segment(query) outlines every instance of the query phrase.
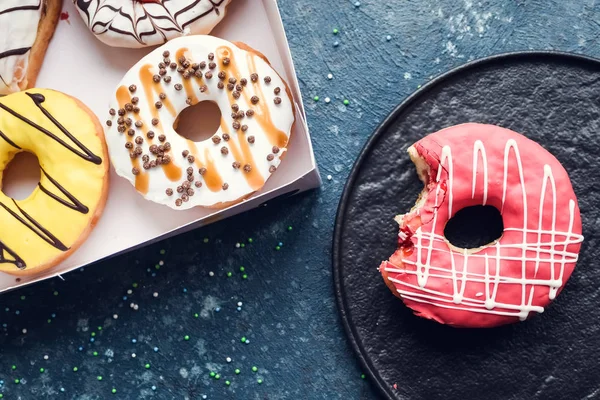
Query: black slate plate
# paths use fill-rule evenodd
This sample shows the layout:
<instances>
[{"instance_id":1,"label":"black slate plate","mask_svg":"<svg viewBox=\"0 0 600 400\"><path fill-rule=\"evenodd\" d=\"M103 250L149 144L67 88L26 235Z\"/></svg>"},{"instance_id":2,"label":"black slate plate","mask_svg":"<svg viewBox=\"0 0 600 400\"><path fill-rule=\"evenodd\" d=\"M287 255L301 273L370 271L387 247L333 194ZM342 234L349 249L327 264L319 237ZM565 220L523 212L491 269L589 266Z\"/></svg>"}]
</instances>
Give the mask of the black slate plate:
<instances>
[{"instance_id":1,"label":"black slate plate","mask_svg":"<svg viewBox=\"0 0 600 400\"><path fill-rule=\"evenodd\" d=\"M338 211L334 238L333 259L335 286L340 313L351 342L365 371L388 399L600 399L600 274L597 269L600 241L597 225L600 220L600 61L576 55L542 52L528 52L499 55L467 64L430 82L400 105L373 134L355 164L345 188ZM458 330L415 317L386 287L376 269L380 262L390 256L396 247L397 226L392 219L395 214L407 211L413 204L422 186L406 153L408 146L426 134L448 126L469 121L496 124L520 132L542 144L560 160L570 174L582 213L584 241L577 268L560 296L543 314L523 323L486 330Z\"/></svg>"}]
</instances>

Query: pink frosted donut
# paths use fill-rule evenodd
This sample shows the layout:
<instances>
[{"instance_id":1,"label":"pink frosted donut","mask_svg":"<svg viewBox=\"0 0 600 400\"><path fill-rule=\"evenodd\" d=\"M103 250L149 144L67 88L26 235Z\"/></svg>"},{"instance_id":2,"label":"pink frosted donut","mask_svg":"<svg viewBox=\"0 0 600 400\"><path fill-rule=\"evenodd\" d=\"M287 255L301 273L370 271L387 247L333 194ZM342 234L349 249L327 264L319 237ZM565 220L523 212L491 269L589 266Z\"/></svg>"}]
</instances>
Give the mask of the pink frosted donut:
<instances>
[{"instance_id":1,"label":"pink frosted donut","mask_svg":"<svg viewBox=\"0 0 600 400\"><path fill-rule=\"evenodd\" d=\"M579 207L568 174L557 159L538 144L517 133L497 126L471 123L447 128L427 136L410 147L408 151L425 186L415 207L408 213L395 218L400 225L398 250L379 267L387 285L416 315L457 327L490 327L527 319L535 313L540 313L558 295L574 269L583 239ZM504 228L502 235L498 240L476 249L461 249L451 244L444 236L445 225L460 209L477 205L491 205L501 212Z\"/></svg>"}]
</instances>

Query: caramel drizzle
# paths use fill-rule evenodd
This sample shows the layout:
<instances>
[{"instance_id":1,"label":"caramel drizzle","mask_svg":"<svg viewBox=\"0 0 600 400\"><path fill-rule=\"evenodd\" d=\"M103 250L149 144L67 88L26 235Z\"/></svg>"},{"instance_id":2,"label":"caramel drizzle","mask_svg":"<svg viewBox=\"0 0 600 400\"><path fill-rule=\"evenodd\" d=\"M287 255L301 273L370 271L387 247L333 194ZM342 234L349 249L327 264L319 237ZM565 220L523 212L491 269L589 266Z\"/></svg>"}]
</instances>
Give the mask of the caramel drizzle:
<instances>
[{"instance_id":1,"label":"caramel drizzle","mask_svg":"<svg viewBox=\"0 0 600 400\"><path fill-rule=\"evenodd\" d=\"M153 65L147 64L140 69L139 77L143 87L145 96L147 98L148 106L153 118L157 118L159 122L157 129L164 132L159 116L159 109L157 109L154 103L154 93L159 96L161 92L159 84L153 81L152 66ZM169 164L162 164L161 166L166 177L171 181L177 181L181 179L182 175L182 170L175 162L172 156ZM173 117L177 116L176 110L171 101L167 98L161 101L164 107L170 112ZM149 138L147 142L152 143L152 142ZM148 126L145 122L144 120L144 126Z\"/></svg>"},{"instance_id":2,"label":"caramel drizzle","mask_svg":"<svg viewBox=\"0 0 600 400\"><path fill-rule=\"evenodd\" d=\"M3 243L0 240L0 264L11 264L15 265L19 269L25 269L26 265L25 261L15 252ZM5 252L13 258L13 260L7 259L5 256Z\"/></svg>"},{"instance_id":3,"label":"caramel drizzle","mask_svg":"<svg viewBox=\"0 0 600 400\"><path fill-rule=\"evenodd\" d=\"M207 160L203 163L200 158L198 152L196 144L192 140L187 140L190 151L195 159L195 164L200 168L206 168L206 173L202 176L205 182L207 187L213 192L217 192L222 190L223 181L221 177L207 148L206 150L205 148L204 159Z\"/></svg>"},{"instance_id":4,"label":"caramel drizzle","mask_svg":"<svg viewBox=\"0 0 600 400\"><path fill-rule=\"evenodd\" d=\"M240 148L231 140L228 143L235 159L243 165L248 164L251 166L251 171L247 172L243 171L243 175L249 185L253 190L257 190L265 184L264 179L256 167L251 149L244 132L236 131L236 137ZM229 65L225 67L230 69L234 76L241 76L232 52L228 47L222 46L217 49L217 53L221 65L223 57L229 57L230 61ZM221 120L221 127L222 131L229 134L229 129L223 118ZM227 90L230 105L236 102L232 91ZM251 104L248 94L242 91L248 103Z\"/></svg>"},{"instance_id":5,"label":"caramel drizzle","mask_svg":"<svg viewBox=\"0 0 600 400\"><path fill-rule=\"evenodd\" d=\"M130 160L131 160L132 168L137 168L139 174L135 176L135 187L137 191L143 194L147 194L149 189L149 177L148 173L144 171L141 167L139 158L135 157L131 157ZM123 108L130 100L129 93L127 87L122 85L118 89L116 94L119 105L119 108ZM133 144L134 138L125 133L126 140Z\"/></svg>"}]
</instances>

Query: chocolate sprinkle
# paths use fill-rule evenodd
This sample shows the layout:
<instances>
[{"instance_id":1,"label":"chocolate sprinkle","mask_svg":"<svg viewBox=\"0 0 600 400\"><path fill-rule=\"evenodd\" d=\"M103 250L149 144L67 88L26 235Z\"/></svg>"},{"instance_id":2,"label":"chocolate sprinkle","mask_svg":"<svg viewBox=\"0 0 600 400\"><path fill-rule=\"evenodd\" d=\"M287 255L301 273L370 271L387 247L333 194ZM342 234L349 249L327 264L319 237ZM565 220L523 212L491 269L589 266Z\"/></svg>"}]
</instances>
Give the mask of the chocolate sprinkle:
<instances>
[{"instance_id":1,"label":"chocolate sprinkle","mask_svg":"<svg viewBox=\"0 0 600 400\"><path fill-rule=\"evenodd\" d=\"M124 133L126 129L125 126L121 125L119 126L118 126L117 130L119 131L117 132Z\"/></svg>"},{"instance_id":2,"label":"chocolate sprinkle","mask_svg":"<svg viewBox=\"0 0 600 400\"><path fill-rule=\"evenodd\" d=\"M166 140L166 136L164 134L160 134L158 138L160 142L164 142Z\"/></svg>"},{"instance_id":3,"label":"chocolate sprinkle","mask_svg":"<svg viewBox=\"0 0 600 400\"><path fill-rule=\"evenodd\" d=\"M110 127L111 125L112 127L112 121L111 120L107 120L106 123L106 125Z\"/></svg>"},{"instance_id":4,"label":"chocolate sprinkle","mask_svg":"<svg viewBox=\"0 0 600 400\"><path fill-rule=\"evenodd\" d=\"M251 99L252 104L256 104L260 101L259 100L258 96L254 95L256 96L252 96Z\"/></svg>"},{"instance_id":5,"label":"chocolate sprinkle","mask_svg":"<svg viewBox=\"0 0 600 400\"><path fill-rule=\"evenodd\" d=\"M255 111L251 109L246 111L246 116L250 117L254 115L255 113Z\"/></svg>"},{"instance_id":6,"label":"chocolate sprinkle","mask_svg":"<svg viewBox=\"0 0 600 400\"><path fill-rule=\"evenodd\" d=\"M219 81L217 85L218 89L224 89L224 85L223 82Z\"/></svg>"},{"instance_id":7,"label":"chocolate sprinkle","mask_svg":"<svg viewBox=\"0 0 600 400\"><path fill-rule=\"evenodd\" d=\"M230 58L226 57L224 59L223 57L222 63L225 65L229 65L231 61Z\"/></svg>"},{"instance_id":8,"label":"chocolate sprinkle","mask_svg":"<svg viewBox=\"0 0 600 400\"><path fill-rule=\"evenodd\" d=\"M275 172L277 168L276 167L272 165L272 166L269 167L269 171L270 173L274 173Z\"/></svg>"},{"instance_id":9,"label":"chocolate sprinkle","mask_svg":"<svg viewBox=\"0 0 600 400\"><path fill-rule=\"evenodd\" d=\"M166 99L167 95L163 92L162 91L159 95L159 98L162 100Z\"/></svg>"},{"instance_id":10,"label":"chocolate sprinkle","mask_svg":"<svg viewBox=\"0 0 600 400\"><path fill-rule=\"evenodd\" d=\"M155 103L155 107L158 109L162 108L162 104L163 105L161 101L158 101Z\"/></svg>"},{"instance_id":11,"label":"chocolate sprinkle","mask_svg":"<svg viewBox=\"0 0 600 400\"><path fill-rule=\"evenodd\" d=\"M125 121L125 125L127 126L131 126L133 122L131 118L126 118Z\"/></svg>"},{"instance_id":12,"label":"chocolate sprinkle","mask_svg":"<svg viewBox=\"0 0 600 400\"><path fill-rule=\"evenodd\" d=\"M166 193L168 196L172 196L173 194L173 190L171 188L167 188L169 189L166 189Z\"/></svg>"},{"instance_id":13,"label":"chocolate sprinkle","mask_svg":"<svg viewBox=\"0 0 600 400\"><path fill-rule=\"evenodd\" d=\"M240 78L240 82L242 86L246 86L247 84L247 80L246 78L242 78L241 80Z\"/></svg>"},{"instance_id":14,"label":"chocolate sprinkle","mask_svg":"<svg viewBox=\"0 0 600 400\"><path fill-rule=\"evenodd\" d=\"M256 73L252 73L250 77L252 82L256 82L258 79L258 74Z\"/></svg>"},{"instance_id":15,"label":"chocolate sprinkle","mask_svg":"<svg viewBox=\"0 0 600 400\"><path fill-rule=\"evenodd\" d=\"M196 78L202 78L203 75L201 71L200 70L196 70L194 74Z\"/></svg>"},{"instance_id":16,"label":"chocolate sprinkle","mask_svg":"<svg viewBox=\"0 0 600 400\"><path fill-rule=\"evenodd\" d=\"M127 134L130 136L134 136L135 134L135 130L133 129L128 129Z\"/></svg>"},{"instance_id":17,"label":"chocolate sprinkle","mask_svg":"<svg viewBox=\"0 0 600 400\"><path fill-rule=\"evenodd\" d=\"M182 194L181 199L182 200L185 202L187 202L189 200L189 196L186 194Z\"/></svg>"},{"instance_id":18,"label":"chocolate sprinkle","mask_svg":"<svg viewBox=\"0 0 600 400\"><path fill-rule=\"evenodd\" d=\"M193 155L189 155L187 158L187 160L189 163L193 163L195 161L195 157Z\"/></svg>"},{"instance_id":19,"label":"chocolate sprinkle","mask_svg":"<svg viewBox=\"0 0 600 400\"><path fill-rule=\"evenodd\" d=\"M133 93L135 92L137 88L136 85L133 84L129 86L129 91Z\"/></svg>"},{"instance_id":20,"label":"chocolate sprinkle","mask_svg":"<svg viewBox=\"0 0 600 400\"><path fill-rule=\"evenodd\" d=\"M133 111L133 112L137 114L138 113L140 112L140 108L138 106L134 106Z\"/></svg>"},{"instance_id":21,"label":"chocolate sprinkle","mask_svg":"<svg viewBox=\"0 0 600 400\"><path fill-rule=\"evenodd\" d=\"M165 58L170 56L170 52L167 50L165 50L162 54Z\"/></svg>"},{"instance_id":22,"label":"chocolate sprinkle","mask_svg":"<svg viewBox=\"0 0 600 400\"><path fill-rule=\"evenodd\" d=\"M144 140L141 136L137 136L135 139L135 143L139 145L141 145L144 141Z\"/></svg>"},{"instance_id":23,"label":"chocolate sprinkle","mask_svg":"<svg viewBox=\"0 0 600 400\"><path fill-rule=\"evenodd\" d=\"M221 149L221 154L223 155L227 155L229 152L228 148L224 146Z\"/></svg>"},{"instance_id":24,"label":"chocolate sprinkle","mask_svg":"<svg viewBox=\"0 0 600 400\"><path fill-rule=\"evenodd\" d=\"M171 144L168 142L167 141L164 145L164 147L165 151L169 151L171 148Z\"/></svg>"},{"instance_id":25,"label":"chocolate sprinkle","mask_svg":"<svg viewBox=\"0 0 600 400\"><path fill-rule=\"evenodd\" d=\"M200 181L196 181L195 184L196 187L199 188L202 186L202 182Z\"/></svg>"},{"instance_id":26,"label":"chocolate sprinkle","mask_svg":"<svg viewBox=\"0 0 600 400\"><path fill-rule=\"evenodd\" d=\"M229 187L230 186L226 183L223 183L222 188L223 190L227 190Z\"/></svg>"},{"instance_id":27,"label":"chocolate sprinkle","mask_svg":"<svg viewBox=\"0 0 600 400\"><path fill-rule=\"evenodd\" d=\"M165 75L167 74L167 70L163 68L162 68L158 70L158 74L161 76Z\"/></svg>"},{"instance_id":28,"label":"chocolate sprinkle","mask_svg":"<svg viewBox=\"0 0 600 400\"><path fill-rule=\"evenodd\" d=\"M180 199L176 199L175 203L178 207L182 205L182 200Z\"/></svg>"},{"instance_id":29,"label":"chocolate sprinkle","mask_svg":"<svg viewBox=\"0 0 600 400\"><path fill-rule=\"evenodd\" d=\"M116 114L116 110L113 108L112 107L109 111L109 113L111 116L115 116Z\"/></svg>"},{"instance_id":30,"label":"chocolate sprinkle","mask_svg":"<svg viewBox=\"0 0 600 400\"><path fill-rule=\"evenodd\" d=\"M201 93L203 93L207 91L208 89L209 88L205 85L201 85L203 86L199 86L201 87L199 88Z\"/></svg>"},{"instance_id":31,"label":"chocolate sprinkle","mask_svg":"<svg viewBox=\"0 0 600 400\"><path fill-rule=\"evenodd\" d=\"M273 154L269 154L267 157L267 161L272 161L274 159L274 155Z\"/></svg>"},{"instance_id":32,"label":"chocolate sprinkle","mask_svg":"<svg viewBox=\"0 0 600 400\"><path fill-rule=\"evenodd\" d=\"M246 125L242 125L241 128L242 131L245 132L248 130L248 126Z\"/></svg>"},{"instance_id":33,"label":"chocolate sprinkle","mask_svg":"<svg viewBox=\"0 0 600 400\"><path fill-rule=\"evenodd\" d=\"M138 128L141 128L143 126L143 122L140 120L139 120L135 122L135 126Z\"/></svg>"},{"instance_id":34,"label":"chocolate sprinkle","mask_svg":"<svg viewBox=\"0 0 600 400\"><path fill-rule=\"evenodd\" d=\"M166 76L163 78L164 82L169 83L171 80L171 76L167 76L169 75Z\"/></svg>"},{"instance_id":35,"label":"chocolate sprinkle","mask_svg":"<svg viewBox=\"0 0 600 400\"><path fill-rule=\"evenodd\" d=\"M161 78L160 75L154 75L153 77L153 81L156 83L160 82Z\"/></svg>"},{"instance_id":36,"label":"chocolate sprinkle","mask_svg":"<svg viewBox=\"0 0 600 400\"><path fill-rule=\"evenodd\" d=\"M208 55L208 59L210 60L214 60L214 53L209 53Z\"/></svg>"},{"instance_id":37,"label":"chocolate sprinkle","mask_svg":"<svg viewBox=\"0 0 600 400\"><path fill-rule=\"evenodd\" d=\"M209 71L205 73L205 78L208 79L212 79L213 75L210 71Z\"/></svg>"},{"instance_id":38,"label":"chocolate sprinkle","mask_svg":"<svg viewBox=\"0 0 600 400\"><path fill-rule=\"evenodd\" d=\"M239 110L239 106L236 104L232 104L231 106L232 110L237 112Z\"/></svg>"},{"instance_id":39,"label":"chocolate sprinkle","mask_svg":"<svg viewBox=\"0 0 600 400\"><path fill-rule=\"evenodd\" d=\"M178 186L176 190L177 190L178 193L183 193L184 189L183 186Z\"/></svg>"},{"instance_id":40,"label":"chocolate sprinkle","mask_svg":"<svg viewBox=\"0 0 600 400\"><path fill-rule=\"evenodd\" d=\"M158 152L158 146L154 144L149 147L149 151L153 154L157 154Z\"/></svg>"},{"instance_id":41,"label":"chocolate sprinkle","mask_svg":"<svg viewBox=\"0 0 600 400\"><path fill-rule=\"evenodd\" d=\"M207 170L205 167L203 167L199 169L199 174L202 176L206 174Z\"/></svg>"},{"instance_id":42,"label":"chocolate sprinkle","mask_svg":"<svg viewBox=\"0 0 600 400\"><path fill-rule=\"evenodd\" d=\"M188 167L186 170L186 171L188 175L192 175L194 171L192 167Z\"/></svg>"},{"instance_id":43,"label":"chocolate sprinkle","mask_svg":"<svg viewBox=\"0 0 600 400\"><path fill-rule=\"evenodd\" d=\"M278 146L273 146L272 149L272 153L277 154L278 154L280 150Z\"/></svg>"},{"instance_id":44,"label":"chocolate sprinkle","mask_svg":"<svg viewBox=\"0 0 600 400\"><path fill-rule=\"evenodd\" d=\"M187 157L189 155L189 151L187 150L183 150L182 152L182 156L185 157Z\"/></svg>"},{"instance_id":45,"label":"chocolate sprinkle","mask_svg":"<svg viewBox=\"0 0 600 400\"><path fill-rule=\"evenodd\" d=\"M278 105L279 104L281 104L282 100L280 97L275 97L274 99L274 103Z\"/></svg>"},{"instance_id":46,"label":"chocolate sprinkle","mask_svg":"<svg viewBox=\"0 0 600 400\"><path fill-rule=\"evenodd\" d=\"M152 125L155 126L159 124L159 122L158 118L153 118L151 121Z\"/></svg>"},{"instance_id":47,"label":"chocolate sprinkle","mask_svg":"<svg viewBox=\"0 0 600 400\"><path fill-rule=\"evenodd\" d=\"M126 142L125 144L125 148L130 149L134 148L133 147L133 143L131 142Z\"/></svg>"},{"instance_id":48,"label":"chocolate sprinkle","mask_svg":"<svg viewBox=\"0 0 600 400\"><path fill-rule=\"evenodd\" d=\"M187 177L187 181L189 182L193 182L194 178L193 175L188 175Z\"/></svg>"},{"instance_id":49,"label":"chocolate sprinkle","mask_svg":"<svg viewBox=\"0 0 600 400\"><path fill-rule=\"evenodd\" d=\"M186 60L185 56L181 56L178 58L178 62L181 64L183 64Z\"/></svg>"},{"instance_id":50,"label":"chocolate sprinkle","mask_svg":"<svg viewBox=\"0 0 600 400\"><path fill-rule=\"evenodd\" d=\"M126 103L124 107L126 111L132 111L133 109L133 105L130 103Z\"/></svg>"},{"instance_id":51,"label":"chocolate sprinkle","mask_svg":"<svg viewBox=\"0 0 600 400\"><path fill-rule=\"evenodd\" d=\"M227 85L227 89L230 91L234 91L233 90L235 87L236 86L232 83L228 83Z\"/></svg>"},{"instance_id":52,"label":"chocolate sprinkle","mask_svg":"<svg viewBox=\"0 0 600 400\"><path fill-rule=\"evenodd\" d=\"M244 171L246 172L250 172L252 170L252 166L249 164L245 164L243 168Z\"/></svg>"},{"instance_id":53,"label":"chocolate sprinkle","mask_svg":"<svg viewBox=\"0 0 600 400\"><path fill-rule=\"evenodd\" d=\"M248 140L248 142L252 144L255 143L255 137L253 136L249 136L247 140Z\"/></svg>"},{"instance_id":54,"label":"chocolate sprinkle","mask_svg":"<svg viewBox=\"0 0 600 400\"><path fill-rule=\"evenodd\" d=\"M281 91L280 87L276 87L274 90L274 94L278 95Z\"/></svg>"},{"instance_id":55,"label":"chocolate sprinkle","mask_svg":"<svg viewBox=\"0 0 600 400\"><path fill-rule=\"evenodd\" d=\"M193 196L194 194L194 190L192 188L188 188L187 191L187 195L189 196Z\"/></svg>"},{"instance_id":56,"label":"chocolate sprinkle","mask_svg":"<svg viewBox=\"0 0 600 400\"><path fill-rule=\"evenodd\" d=\"M120 116L124 116L126 113L126 111L122 108L118 110L118 115Z\"/></svg>"},{"instance_id":57,"label":"chocolate sprinkle","mask_svg":"<svg viewBox=\"0 0 600 400\"><path fill-rule=\"evenodd\" d=\"M151 168L151 163L149 162L144 162L143 167L146 171L147 170Z\"/></svg>"},{"instance_id":58,"label":"chocolate sprinkle","mask_svg":"<svg viewBox=\"0 0 600 400\"><path fill-rule=\"evenodd\" d=\"M171 161L171 157L168 155L164 155L163 158L163 164L169 164Z\"/></svg>"},{"instance_id":59,"label":"chocolate sprinkle","mask_svg":"<svg viewBox=\"0 0 600 400\"><path fill-rule=\"evenodd\" d=\"M207 62L203 61L199 64L200 69L204 69L206 67L206 63Z\"/></svg>"},{"instance_id":60,"label":"chocolate sprinkle","mask_svg":"<svg viewBox=\"0 0 600 400\"><path fill-rule=\"evenodd\" d=\"M133 175L137 175L135 176L139 175L140 171L137 167L133 167L132 170Z\"/></svg>"},{"instance_id":61,"label":"chocolate sprinkle","mask_svg":"<svg viewBox=\"0 0 600 400\"><path fill-rule=\"evenodd\" d=\"M232 163L232 167L235 169L239 169L241 165L238 161L236 161Z\"/></svg>"},{"instance_id":62,"label":"chocolate sprinkle","mask_svg":"<svg viewBox=\"0 0 600 400\"><path fill-rule=\"evenodd\" d=\"M230 137L231 136L227 133L224 133L222 136L223 140L225 141L229 141Z\"/></svg>"},{"instance_id":63,"label":"chocolate sprinkle","mask_svg":"<svg viewBox=\"0 0 600 400\"><path fill-rule=\"evenodd\" d=\"M234 91L232 94L232 95L235 99L239 99L240 95L241 94L237 91Z\"/></svg>"},{"instance_id":64,"label":"chocolate sprinkle","mask_svg":"<svg viewBox=\"0 0 600 400\"><path fill-rule=\"evenodd\" d=\"M212 137L212 140L214 144L219 144L221 142L221 138L218 136L216 135Z\"/></svg>"},{"instance_id":65,"label":"chocolate sprinkle","mask_svg":"<svg viewBox=\"0 0 600 400\"><path fill-rule=\"evenodd\" d=\"M183 89L183 85L182 85L178 83L179 84L175 84L174 87L177 91L179 91Z\"/></svg>"},{"instance_id":66,"label":"chocolate sprinkle","mask_svg":"<svg viewBox=\"0 0 600 400\"><path fill-rule=\"evenodd\" d=\"M175 69L177 68L177 64L173 62L174 63L172 63L169 65L171 69Z\"/></svg>"},{"instance_id":67,"label":"chocolate sprinkle","mask_svg":"<svg viewBox=\"0 0 600 400\"><path fill-rule=\"evenodd\" d=\"M266 76L264 79L264 82L268 84L271 82L271 78L270 76Z\"/></svg>"},{"instance_id":68,"label":"chocolate sprinkle","mask_svg":"<svg viewBox=\"0 0 600 400\"><path fill-rule=\"evenodd\" d=\"M235 121L234 121L232 125L235 130L239 130L241 126L241 124L239 122Z\"/></svg>"},{"instance_id":69,"label":"chocolate sprinkle","mask_svg":"<svg viewBox=\"0 0 600 400\"><path fill-rule=\"evenodd\" d=\"M220 71L218 74L219 79L224 80L226 77L226 73L224 71Z\"/></svg>"},{"instance_id":70,"label":"chocolate sprinkle","mask_svg":"<svg viewBox=\"0 0 600 400\"><path fill-rule=\"evenodd\" d=\"M117 121L117 122L119 125L123 125L125 123L125 119L123 117L119 117Z\"/></svg>"}]
</instances>

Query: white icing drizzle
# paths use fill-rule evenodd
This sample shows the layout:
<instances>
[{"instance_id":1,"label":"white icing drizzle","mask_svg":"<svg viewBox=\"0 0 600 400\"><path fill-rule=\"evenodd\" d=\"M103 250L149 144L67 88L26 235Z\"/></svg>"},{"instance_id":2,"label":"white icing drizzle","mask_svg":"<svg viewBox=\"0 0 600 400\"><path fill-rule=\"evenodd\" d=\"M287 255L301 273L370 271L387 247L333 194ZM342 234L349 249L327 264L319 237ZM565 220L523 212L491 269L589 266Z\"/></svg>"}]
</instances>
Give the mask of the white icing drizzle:
<instances>
[{"instance_id":1,"label":"white icing drizzle","mask_svg":"<svg viewBox=\"0 0 600 400\"><path fill-rule=\"evenodd\" d=\"M1 0L0 5L0 94L9 94L20 90L19 84L25 79L27 74L30 51L36 39L38 26L42 15L43 0Z\"/></svg>"},{"instance_id":2,"label":"white icing drizzle","mask_svg":"<svg viewBox=\"0 0 600 400\"><path fill-rule=\"evenodd\" d=\"M176 37L191 34L208 34L222 19L225 15L225 9L231 0L160 0L144 3L137 0L72 0L87 26L98 39L111 46L136 48L161 44Z\"/></svg>"},{"instance_id":3,"label":"white icing drizzle","mask_svg":"<svg viewBox=\"0 0 600 400\"><path fill-rule=\"evenodd\" d=\"M504 208L508 183L508 170L511 151L514 155L519 176L519 184L522 190L523 212L523 227L506 227L505 231L522 233L522 243L503 244L501 239L487 248L495 248L494 255L471 253L466 249L458 253L447 246L445 237L432 232L424 232L423 227L419 227L414 234L416 241L417 260L401 259L404 264L416 266L414 271L397 267L388 261L385 268L386 272L416 275L418 286L392 277L388 278L396 284L397 291L404 299L450 309L505 316L512 316L524 320L533 312L542 313L545 308L533 304L534 292L537 287L548 287L548 297L552 301L562 285L565 265L575 263L578 258L578 253L567 251L569 245L583 242L583 236L572 232L575 215L575 199L569 199L569 224L566 232L556 229L557 201L556 187L551 167L545 164L540 199L538 229L527 229L527 199L522 162L516 140L508 139L504 151L504 159L502 209ZM472 198L474 198L477 178L478 157L480 153L483 166L483 204L487 203L488 177L488 164L485 148L482 142L478 140L473 145L473 163ZM448 212L452 216L452 187L453 181L452 154L450 146L443 146L436 181L440 181L443 164L447 164L448 178L447 182ZM496 301L499 284L506 285L521 285L521 298L518 304ZM552 192L552 225L550 230L542 229L544 207L548 186ZM452 284L452 294L445 293L426 286L429 278L450 280ZM508 261L521 261L521 277L503 275L501 271L502 263ZM433 251L450 254L451 266L450 270L441 266L430 265ZM468 271L469 259L483 258L485 267L483 274ZM468 283L484 284L485 292L477 292L474 299L464 295ZM435 229L437 222L438 199L441 190L438 184L435 193L434 215L432 225ZM538 279L537 274L541 267L550 267L550 279ZM528 262L535 262L534 278L527 278L526 267ZM501 252L510 249L522 250L520 257L506 255ZM537 242L526 241L530 234L537 234ZM444 242L444 247L434 248L434 242ZM454 260L457 254L464 258L459 264ZM544 241L541 235L550 235L550 241ZM558 276L554 273L556 264L560 265ZM422 259L423 250L428 254L424 263ZM528 254L535 253L534 257Z\"/></svg>"}]
</instances>

